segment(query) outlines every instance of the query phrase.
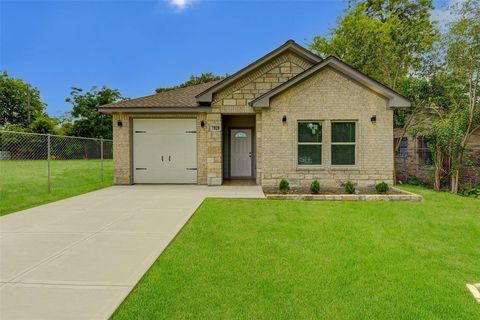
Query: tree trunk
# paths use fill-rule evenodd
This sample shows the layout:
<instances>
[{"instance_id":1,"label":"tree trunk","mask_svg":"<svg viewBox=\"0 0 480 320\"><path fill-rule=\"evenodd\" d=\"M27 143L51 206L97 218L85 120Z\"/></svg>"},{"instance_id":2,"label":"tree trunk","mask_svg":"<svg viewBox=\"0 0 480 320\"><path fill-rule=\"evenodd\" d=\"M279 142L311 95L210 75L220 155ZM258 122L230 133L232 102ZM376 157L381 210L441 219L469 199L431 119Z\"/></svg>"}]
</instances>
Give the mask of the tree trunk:
<instances>
[{"instance_id":1,"label":"tree trunk","mask_svg":"<svg viewBox=\"0 0 480 320\"><path fill-rule=\"evenodd\" d=\"M434 190L439 191L441 188L441 173L443 170L443 155L442 150L438 149L435 151L434 168Z\"/></svg>"},{"instance_id":2,"label":"tree trunk","mask_svg":"<svg viewBox=\"0 0 480 320\"><path fill-rule=\"evenodd\" d=\"M453 171L451 175L451 192L456 194L457 193L458 193L459 174L459 170L457 169Z\"/></svg>"}]
</instances>

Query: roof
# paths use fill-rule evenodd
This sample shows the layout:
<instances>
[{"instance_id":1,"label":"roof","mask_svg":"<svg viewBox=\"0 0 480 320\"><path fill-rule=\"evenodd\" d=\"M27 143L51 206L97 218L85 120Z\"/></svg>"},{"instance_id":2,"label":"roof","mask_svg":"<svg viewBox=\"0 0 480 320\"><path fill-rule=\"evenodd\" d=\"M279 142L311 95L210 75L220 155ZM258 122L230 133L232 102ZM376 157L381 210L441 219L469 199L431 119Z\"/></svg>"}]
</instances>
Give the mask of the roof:
<instances>
[{"instance_id":1,"label":"roof","mask_svg":"<svg viewBox=\"0 0 480 320\"><path fill-rule=\"evenodd\" d=\"M176 109L183 108L187 109L200 107L199 103L196 101L195 96L200 93L217 84L221 80L217 80L201 84L171 90L157 93L152 95L142 97L133 99L124 100L101 106L100 109L104 112L122 111L119 109L136 109L157 108Z\"/></svg>"},{"instance_id":2,"label":"roof","mask_svg":"<svg viewBox=\"0 0 480 320\"><path fill-rule=\"evenodd\" d=\"M331 56L322 61L280 85L260 96L250 102L249 105L253 107L269 107L270 99L292 86L320 70L328 66L333 68L375 92L388 99L388 107L393 108L410 107L411 103L408 99L397 92L382 84L343 62L334 56Z\"/></svg>"},{"instance_id":3,"label":"roof","mask_svg":"<svg viewBox=\"0 0 480 320\"><path fill-rule=\"evenodd\" d=\"M294 41L290 39L281 46L265 55L259 59L250 64L244 68L224 79L215 85L207 89L196 96L197 102L212 102L213 94L218 91L227 86L272 58L281 54L287 51L291 51L308 60L313 64L319 63L322 59L318 56L314 54L310 51L299 45Z\"/></svg>"}]
</instances>

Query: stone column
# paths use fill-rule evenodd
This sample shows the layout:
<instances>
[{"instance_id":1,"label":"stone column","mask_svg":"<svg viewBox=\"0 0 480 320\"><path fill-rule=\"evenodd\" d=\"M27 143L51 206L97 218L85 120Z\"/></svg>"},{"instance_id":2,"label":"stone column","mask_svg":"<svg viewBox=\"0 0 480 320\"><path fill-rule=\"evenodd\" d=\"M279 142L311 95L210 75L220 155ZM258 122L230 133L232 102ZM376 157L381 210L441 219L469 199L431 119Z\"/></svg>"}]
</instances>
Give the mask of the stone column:
<instances>
[{"instance_id":1,"label":"stone column","mask_svg":"<svg viewBox=\"0 0 480 320\"><path fill-rule=\"evenodd\" d=\"M114 172L114 184L119 185L132 184L131 171L131 140L130 119L128 115L120 113L114 113L112 118L113 120L113 150ZM119 121L121 122L121 126L119 125Z\"/></svg>"},{"instance_id":2,"label":"stone column","mask_svg":"<svg viewBox=\"0 0 480 320\"><path fill-rule=\"evenodd\" d=\"M221 113L211 113L207 115L207 160L207 184L210 186L217 186L222 184L223 177L222 176L222 128Z\"/></svg>"}]
</instances>

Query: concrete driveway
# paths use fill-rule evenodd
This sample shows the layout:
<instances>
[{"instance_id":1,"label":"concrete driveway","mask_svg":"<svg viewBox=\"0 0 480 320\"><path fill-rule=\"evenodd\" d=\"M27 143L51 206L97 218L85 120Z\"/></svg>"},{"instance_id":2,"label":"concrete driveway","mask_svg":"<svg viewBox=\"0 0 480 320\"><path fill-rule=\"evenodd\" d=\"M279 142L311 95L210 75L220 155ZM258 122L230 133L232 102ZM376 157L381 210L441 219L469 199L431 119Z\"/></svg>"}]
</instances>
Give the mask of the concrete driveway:
<instances>
[{"instance_id":1,"label":"concrete driveway","mask_svg":"<svg viewBox=\"0 0 480 320\"><path fill-rule=\"evenodd\" d=\"M170 185L136 185L132 186L116 186L18 212L0 218L0 319L107 319L119 305L151 265L183 226L206 197L251 198L264 198L263 192L259 186L227 186L217 187Z\"/></svg>"}]
</instances>

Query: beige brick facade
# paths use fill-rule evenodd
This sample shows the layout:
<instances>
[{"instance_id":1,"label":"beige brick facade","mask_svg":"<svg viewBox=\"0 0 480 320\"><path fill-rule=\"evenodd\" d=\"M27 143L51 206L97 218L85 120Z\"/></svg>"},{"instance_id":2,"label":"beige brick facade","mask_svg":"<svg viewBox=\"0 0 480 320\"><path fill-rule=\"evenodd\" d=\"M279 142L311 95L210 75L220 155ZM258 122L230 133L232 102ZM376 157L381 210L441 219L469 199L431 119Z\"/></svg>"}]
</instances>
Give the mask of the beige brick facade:
<instances>
[{"instance_id":1,"label":"beige brick facade","mask_svg":"<svg viewBox=\"0 0 480 320\"><path fill-rule=\"evenodd\" d=\"M335 187L348 180L355 182L360 186L370 185L382 181L393 184L393 151L392 147L393 133L392 121L393 111L387 107L387 99L329 67L323 69L288 89L272 99L269 108L255 109L248 105L249 102L311 67L312 63L292 52L287 52L273 58L214 94L210 112L202 113L161 113L155 114L113 113L113 126L115 184L131 184L133 180L132 173L132 118L195 118L197 122L197 162L198 184L219 185L223 182L222 131L211 131L211 125L222 125L222 115L251 115L255 117L255 163L257 184L267 187L276 187L282 178L288 179L292 186L308 186L314 179L318 179L322 185ZM355 121L357 125L356 152L356 165L347 167L332 166L330 162L330 132L331 122L341 120ZM323 123L322 165L315 167L302 167L297 165L297 122L302 120L317 120ZM377 119L373 124L370 119L374 114ZM116 124L119 119L124 123L121 127ZM282 122L283 115L287 117L286 123ZM206 124L203 128L199 125L202 121Z\"/></svg>"},{"instance_id":2,"label":"beige brick facade","mask_svg":"<svg viewBox=\"0 0 480 320\"><path fill-rule=\"evenodd\" d=\"M367 186L382 181L392 184L393 174L393 153L392 149L393 129L393 111L388 109L384 98L330 68L326 68L295 86L282 93L271 101L271 107L263 111L261 123L262 127L262 185L266 187L276 187L282 178L288 179L293 186L299 186L308 187L314 179L318 179L323 186L338 187L343 182L350 180L361 186ZM303 120L317 120L323 122L322 165L317 167L297 166L297 122ZM343 120L356 121L356 166L331 166L331 122ZM373 124L370 118L376 114L377 121ZM285 114L287 122L282 124L282 118Z\"/></svg>"}]
</instances>

